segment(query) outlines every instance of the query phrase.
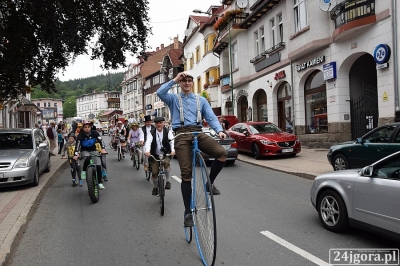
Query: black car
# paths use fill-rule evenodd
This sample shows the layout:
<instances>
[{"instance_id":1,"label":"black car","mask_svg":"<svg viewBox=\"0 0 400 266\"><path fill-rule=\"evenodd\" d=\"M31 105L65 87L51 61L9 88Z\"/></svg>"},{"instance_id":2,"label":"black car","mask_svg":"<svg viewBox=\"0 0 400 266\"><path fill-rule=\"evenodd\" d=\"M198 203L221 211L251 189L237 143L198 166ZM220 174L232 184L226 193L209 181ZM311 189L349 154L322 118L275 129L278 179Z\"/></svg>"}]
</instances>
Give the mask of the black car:
<instances>
[{"instance_id":1,"label":"black car","mask_svg":"<svg viewBox=\"0 0 400 266\"><path fill-rule=\"evenodd\" d=\"M223 140L221 140L215 132L215 131L209 128L203 127L202 130L203 132L217 140L225 149L228 153L228 156L226 161L226 165L230 165L234 164L236 160L238 155L237 144L235 140L227 135L227 137ZM212 164L210 163L216 159L208 155L202 152L202 155L207 165L208 164Z\"/></svg>"},{"instance_id":2,"label":"black car","mask_svg":"<svg viewBox=\"0 0 400 266\"><path fill-rule=\"evenodd\" d=\"M329 162L333 167L334 170L341 170L353 168L361 168L381 159L391 154L400 150L400 123L393 123L375 128L363 136L355 140L331 146L327 156Z\"/></svg>"}]
</instances>

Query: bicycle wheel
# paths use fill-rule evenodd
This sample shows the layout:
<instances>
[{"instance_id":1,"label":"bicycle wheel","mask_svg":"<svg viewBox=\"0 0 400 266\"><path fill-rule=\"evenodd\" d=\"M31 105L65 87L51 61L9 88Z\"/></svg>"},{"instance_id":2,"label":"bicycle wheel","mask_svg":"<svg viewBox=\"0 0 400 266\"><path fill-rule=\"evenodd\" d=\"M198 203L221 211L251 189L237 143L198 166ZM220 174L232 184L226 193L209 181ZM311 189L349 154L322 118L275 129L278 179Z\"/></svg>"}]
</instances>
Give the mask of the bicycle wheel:
<instances>
[{"instance_id":1,"label":"bicycle wheel","mask_svg":"<svg viewBox=\"0 0 400 266\"><path fill-rule=\"evenodd\" d=\"M133 167L135 168L136 166L135 154L134 150L132 154Z\"/></svg>"},{"instance_id":2,"label":"bicycle wheel","mask_svg":"<svg viewBox=\"0 0 400 266\"><path fill-rule=\"evenodd\" d=\"M122 157L121 146L118 146L117 149L118 161L120 161Z\"/></svg>"},{"instance_id":3,"label":"bicycle wheel","mask_svg":"<svg viewBox=\"0 0 400 266\"><path fill-rule=\"evenodd\" d=\"M148 169L146 172L145 170L146 180L148 180L149 182L152 172L150 165L150 164L148 161L149 167L148 165Z\"/></svg>"},{"instance_id":4,"label":"bicycle wheel","mask_svg":"<svg viewBox=\"0 0 400 266\"><path fill-rule=\"evenodd\" d=\"M196 152L195 157L195 163L193 166L194 189L193 190L192 197L194 197L194 219L195 225L193 228L195 235L199 253L204 265L214 265L216 256L217 237L216 232L216 219L215 214L214 201L207 171L205 163L199 152ZM206 192L210 190L210 193Z\"/></svg>"},{"instance_id":5,"label":"bicycle wheel","mask_svg":"<svg viewBox=\"0 0 400 266\"><path fill-rule=\"evenodd\" d=\"M136 165L136 169L138 170L140 169L139 154L138 150L135 149L134 154L134 160Z\"/></svg>"},{"instance_id":6,"label":"bicycle wheel","mask_svg":"<svg viewBox=\"0 0 400 266\"><path fill-rule=\"evenodd\" d=\"M96 175L96 170L94 166L88 166L86 172L86 176L88 189L90 198L93 203L95 203L99 201L99 194L98 181Z\"/></svg>"},{"instance_id":7,"label":"bicycle wheel","mask_svg":"<svg viewBox=\"0 0 400 266\"><path fill-rule=\"evenodd\" d=\"M184 226L185 237L187 242L190 243L191 243L192 239L192 227L186 227ZM185 214L184 217L185 219Z\"/></svg>"},{"instance_id":8,"label":"bicycle wheel","mask_svg":"<svg viewBox=\"0 0 400 266\"><path fill-rule=\"evenodd\" d=\"M159 191L160 205L160 212L163 217L164 214L164 198L165 194L164 179L164 174L160 173L158 177L158 187Z\"/></svg>"}]
</instances>

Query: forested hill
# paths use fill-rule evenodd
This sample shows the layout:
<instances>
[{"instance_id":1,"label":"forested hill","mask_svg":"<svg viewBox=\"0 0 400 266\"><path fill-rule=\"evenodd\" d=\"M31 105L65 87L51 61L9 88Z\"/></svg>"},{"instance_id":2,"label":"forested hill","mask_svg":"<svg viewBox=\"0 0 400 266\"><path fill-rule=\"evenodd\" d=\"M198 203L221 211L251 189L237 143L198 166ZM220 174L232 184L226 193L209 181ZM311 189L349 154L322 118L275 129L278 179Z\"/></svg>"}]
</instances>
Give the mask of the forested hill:
<instances>
[{"instance_id":1,"label":"forested hill","mask_svg":"<svg viewBox=\"0 0 400 266\"><path fill-rule=\"evenodd\" d=\"M91 77L66 81L56 80L55 85L57 92L50 94L42 90L41 90L40 86L35 87L32 93L31 97L32 99L43 98L54 98L66 100L71 97L75 98L84 94L92 93L94 91L98 92L108 90L108 80L110 80L110 87L109 85L111 91L121 91L120 83L123 81L123 72L116 73L107 75L99 75Z\"/></svg>"}]
</instances>

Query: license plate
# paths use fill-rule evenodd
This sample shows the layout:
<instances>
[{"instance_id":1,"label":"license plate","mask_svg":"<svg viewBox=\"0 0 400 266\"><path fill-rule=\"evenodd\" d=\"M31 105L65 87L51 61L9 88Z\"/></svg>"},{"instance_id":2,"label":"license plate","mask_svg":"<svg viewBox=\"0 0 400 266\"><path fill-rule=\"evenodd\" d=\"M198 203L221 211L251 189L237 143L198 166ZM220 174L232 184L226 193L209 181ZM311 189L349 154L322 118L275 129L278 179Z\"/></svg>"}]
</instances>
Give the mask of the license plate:
<instances>
[{"instance_id":1,"label":"license plate","mask_svg":"<svg viewBox=\"0 0 400 266\"><path fill-rule=\"evenodd\" d=\"M284 153L293 152L293 148L285 148L287 149L282 149L282 153Z\"/></svg>"},{"instance_id":2,"label":"license plate","mask_svg":"<svg viewBox=\"0 0 400 266\"><path fill-rule=\"evenodd\" d=\"M226 150L230 149L230 145L222 145L222 147Z\"/></svg>"}]
</instances>

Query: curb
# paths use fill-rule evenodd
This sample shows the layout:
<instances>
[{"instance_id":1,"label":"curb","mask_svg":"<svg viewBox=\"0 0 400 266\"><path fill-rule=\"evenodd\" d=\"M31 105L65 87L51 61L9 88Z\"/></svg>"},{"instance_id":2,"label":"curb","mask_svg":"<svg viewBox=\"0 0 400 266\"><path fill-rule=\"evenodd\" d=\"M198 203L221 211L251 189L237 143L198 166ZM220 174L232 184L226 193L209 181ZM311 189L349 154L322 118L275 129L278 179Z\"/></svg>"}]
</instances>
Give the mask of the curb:
<instances>
[{"instance_id":1,"label":"curb","mask_svg":"<svg viewBox=\"0 0 400 266\"><path fill-rule=\"evenodd\" d=\"M27 213L24 218L24 215L20 215L20 218L24 220L22 223L17 222L15 223L10 231L15 229L16 233L11 242L10 251L6 253L4 259L0 265L3 266L7 266L11 264L14 253L30 221L46 191L49 186L60 176L61 172L68 168L68 164L65 161L59 165L57 169L53 172L47 173L50 177L42 188L36 196L32 194L32 197L36 197L34 201L26 205L21 213Z\"/></svg>"}]
</instances>

